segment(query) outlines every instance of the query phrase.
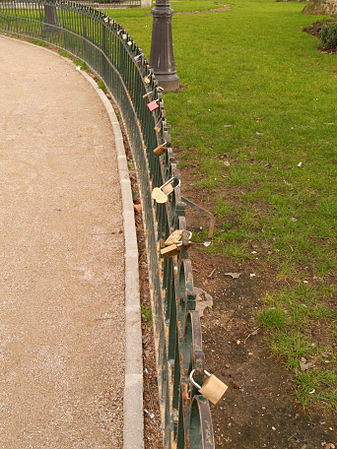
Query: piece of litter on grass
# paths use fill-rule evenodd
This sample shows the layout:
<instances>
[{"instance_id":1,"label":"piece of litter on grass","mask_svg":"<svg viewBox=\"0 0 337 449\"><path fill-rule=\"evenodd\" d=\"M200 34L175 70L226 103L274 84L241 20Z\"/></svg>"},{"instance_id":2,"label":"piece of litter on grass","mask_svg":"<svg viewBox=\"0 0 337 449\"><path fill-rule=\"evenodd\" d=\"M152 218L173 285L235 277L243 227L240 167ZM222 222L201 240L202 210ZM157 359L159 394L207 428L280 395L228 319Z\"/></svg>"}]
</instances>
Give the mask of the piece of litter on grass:
<instances>
[{"instance_id":1,"label":"piece of litter on grass","mask_svg":"<svg viewBox=\"0 0 337 449\"><path fill-rule=\"evenodd\" d=\"M295 217L291 217L291 221L293 222L297 222L297 219Z\"/></svg>"},{"instance_id":2,"label":"piece of litter on grass","mask_svg":"<svg viewBox=\"0 0 337 449\"><path fill-rule=\"evenodd\" d=\"M301 357L300 363L300 367L302 371L303 371L307 370L315 365L315 361L308 361L303 357Z\"/></svg>"},{"instance_id":3,"label":"piece of litter on grass","mask_svg":"<svg viewBox=\"0 0 337 449\"><path fill-rule=\"evenodd\" d=\"M81 69L81 66L77 66L76 69L78 71L82 70Z\"/></svg>"},{"instance_id":4,"label":"piece of litter on grass","mask_svg":"<svg viewBox=\"0 0 337 449\"><path fill-rule=\"evenodd\" d=\"M207 247L211 245L211 241L205 241L207 242L203 242L203 244L206 248Z\"/></svg>"},{"instance_id":5,"label":"piece of litter on grass","mask_svg":"<svg viewBox=\"0 0 337 449\"><path fill-rule=\"evenodd\" d=\"M225 128L232 127L232 125L230 124L225 124L224 126Z\"/></svg>"},{"instance_id":6,"label":"piece of litter on grass","mask_svg":"<svg viewBox=\"0 0 337 449\"><path fill-rule=\"evenodd\" d=\"M227 273L223 273L227 276L229 276L233 278L234 279L236 279L240 277L242 273L228 272Z\"/></svg>"},{"instance_id":7,"label":"piece of litter on grass","mask_svg":"<svg viewBox=\"0 0 337 449\"><path fill-rule=\"evenodd\" d=\"M297 167L301 167L303 164L304 163L300 162L297 164Z\"/></svg>"},{"instance_id":8,"label":"piece of litter on grass","mask_svg":"<svg viewBox=\"0 0 337 449\"><path fill-rule=\"evenodd\" d=\"M256 277L256 274L254 273L250 273L250 278Z\"/></svg>"},{"instance_id":9,"label":"piece of litter on grass","mask_svg":"<svg viewBox=\"0 0 337 449\"><path fill-rule=\"evenodd\" d=\"M230 162L225 160L224 163L225 166L229 167L230 166Z\"/></svg>"},{"instance_id":10,"label":"piece of litter on grass","mask_svg":"<svg viewBox=\"0 0 337 449\"><path fill-rule=\"evenodd\" d=\"M251 254L257 254L257 251L252 251Z\"/></svg>"},{"instance_id":11,"label":"piece of litter on grass","mask_svg":"<svg viewBox=\"0 0 337 449\"><path fill-rule=\"evenodd\" d=\"M315 391L317 390L313 389L308 393L311 394L315 393Z\"/></svg>"}]
</instances>

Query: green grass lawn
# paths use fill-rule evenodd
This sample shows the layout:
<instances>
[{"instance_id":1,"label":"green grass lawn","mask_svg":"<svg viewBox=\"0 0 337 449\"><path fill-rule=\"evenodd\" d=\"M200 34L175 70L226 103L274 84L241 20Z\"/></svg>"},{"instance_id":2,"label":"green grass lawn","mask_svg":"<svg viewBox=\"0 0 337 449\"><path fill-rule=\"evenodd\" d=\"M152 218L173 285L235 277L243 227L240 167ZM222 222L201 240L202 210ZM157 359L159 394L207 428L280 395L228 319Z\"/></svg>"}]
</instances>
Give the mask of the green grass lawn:
<instances>
[{"instance_id":1,"label":"green grass lawn","mask_svg":"<svg viewBox=\"0 0 337 449\"><path fill-rule=\"evenodd\" d=\"M219 219L211 252L241 259L259 257L257 276L273 276L277 288L266 293L264 308L257 317L259 324L264 327L268 343L275 354L281 357L294 376L298 398L304 406L337 407L337 296L336 281L337 253L337 56L317 52L318 40L301 30L321 17L302 15L303 3L266 0L234 0L229 2L230 10L197 14L187 12L220 8L226 3L215 1L188 1L171 2L177 14L173 16L173 31L176 66L183 88L178 93L165 93L165 104L174 147L179 148L179 162L181 167L194 163L196 176L195 189L207 189L211 206ZM152 17L147 10L109 10L110 15L122 23L149 57ZM304 371L300 369L301 357L312 365Z\"/></svg>"}]
</instances>

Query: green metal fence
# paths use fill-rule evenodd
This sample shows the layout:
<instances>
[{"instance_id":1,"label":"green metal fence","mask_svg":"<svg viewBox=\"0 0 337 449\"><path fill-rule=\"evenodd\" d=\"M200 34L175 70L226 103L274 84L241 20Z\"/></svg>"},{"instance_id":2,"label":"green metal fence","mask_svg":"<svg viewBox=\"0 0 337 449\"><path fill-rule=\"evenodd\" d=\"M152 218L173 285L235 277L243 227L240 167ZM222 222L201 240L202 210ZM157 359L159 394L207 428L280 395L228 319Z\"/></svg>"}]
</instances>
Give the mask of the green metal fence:
<instances>
[{"instance_id":1,"label":"green metal fence","mask_svg":"<svg viewBox=\"0 0 337 449\"><path fill-rule=\"evenodd\" d=\"M170 449L177 448L214 449L213 431L208 400L201 395L189 382L189 373L195 368L195 378L200 381L204 366L199 315L195 310L195 298L191 262L188 257L187 246L182 245L178 255L170 258L162 258L160 250L168 236L176 229L186 230L185 206L182 200L179 183L174 189L166 203L158 204L151 197L152 188L160 186L170 179L178 180L179 175L170 144L161 91L142 50L136 45L123 26L101 12L87 6L68 1L48 0L35 1L31 0L17 1L0 1L0 32L37 39L62 48L82 59L95 71L104 82L119 108L130 143L136 168L143 209L150 275L156 348L159 391L163 432L164 447ZM167 150L159 157L152 151L162 143ZM155 100L159 107L151 112L147 104Z\"/></svg>"}]
</instances>

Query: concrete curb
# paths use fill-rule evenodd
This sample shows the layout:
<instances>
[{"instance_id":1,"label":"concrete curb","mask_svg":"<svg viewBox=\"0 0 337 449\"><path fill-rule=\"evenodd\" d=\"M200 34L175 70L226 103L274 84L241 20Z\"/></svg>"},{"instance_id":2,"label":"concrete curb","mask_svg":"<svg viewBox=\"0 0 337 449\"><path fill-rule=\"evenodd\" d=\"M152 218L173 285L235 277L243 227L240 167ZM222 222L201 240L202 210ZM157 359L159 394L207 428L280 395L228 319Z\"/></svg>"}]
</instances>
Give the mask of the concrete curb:
<instances>
[{"instance_id":1,"label":"concrete curb","mask_svg":"<svg viewBox=\"0 0 337 449\"><path fill-rule=\"evenodd\" d=\"M80 72L94 88L106 109L114 132L121 192L125 248L125 378L123 404L124 423L123 434L123 449L144 449L143 389L142 333L141 328L139 281L138 250L131 185L121 130L116 115L110 102L94 80L81 69ZM43 47L38 47L60 57L75 68L73 62L54 51ZM32 43L19 39L27 45L37 46ZM1 35L2 38L18 40L9 36Z\"/></svg>"},{"instance_id":2,"label":"concrete curb","mask_svg":"<svg viewBox=\"0 0 337 449\"><path fill-rule=\"evenodd\" d=\"M123 449L144 449L143 391L142 333L141 326L138 255L138 251L131 186L121 130L116 115L110 102L94 80L86 73L81 70L82 74L94 88L101 99L108 113L114 131L122 199L125 246L125 330L126 335L125 364L124 410Z\"/></svg>"}]
</instances>

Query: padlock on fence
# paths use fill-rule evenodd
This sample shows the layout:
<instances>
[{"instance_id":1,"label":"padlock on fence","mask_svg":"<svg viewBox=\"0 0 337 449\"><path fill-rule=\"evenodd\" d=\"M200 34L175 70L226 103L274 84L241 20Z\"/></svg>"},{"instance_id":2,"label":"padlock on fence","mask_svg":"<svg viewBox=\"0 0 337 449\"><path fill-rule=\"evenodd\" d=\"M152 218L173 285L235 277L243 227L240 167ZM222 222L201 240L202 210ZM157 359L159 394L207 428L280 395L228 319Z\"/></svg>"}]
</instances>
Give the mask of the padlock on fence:
<instances>
[{"instance_id":1,"label":"padlock on fence","mask_svg":"<svg viewBox=\"0 0 337 449\"><path fill-rule=\"evenodd\" d=\"M180 230L175 230L164 242L165 247L161 249L161 255L165 257L173 257L179 253L183 246L189 246L190 242L189 240L192 236L192 232L188 231ZM184 232L185 235L183 239Z\"/></svg>"},{"instance_id":2,"label":"padlock on fence","mask_svg":"<svg viewBox=\"0 0 337 449\"><path fill-rule=\"evenodd\" d=\"M159 187L155 187L152 192L151 197L158 203L166 203L168 199L168 195L172 193L174 189L180 185L180 180L176 177L172 177L165 183L163 185Z\"/></svg>"},{"instance_id":3,"label":"padlock on fence","mask_svg":"<svg viewBox=\"0 0 337 449\"><path fill-rule=\"evenodd\" d=\"M196 369L193 369L189 375L190 381L194 387L198 389L199 392L211 402L215 405L221 398L229 387L214 375L209 373L208 371L204 370L204 374L208 377L201 386L193 380L193 375Z\"/></svg>"},{"instance_id":4,"label":"padlock on fence","mask_svg":"<svg viewBox=\"0 0 337 449\"><path fill-rule=\"evenodd\" d=\"M152 112L157 109L159 108L159 103L158 105L159 99L155 99L157 100L154 100L147 104L147 106L151 112Z\"/></svg>"},{"instance_id":5,"label":"padlock on fence","mask_svg":"<svg viewBox=\"0 0 337 449\"><path fill-rule=\"evenodd\" d=\"M172 245L168 246L165 247L161 249L161 255L165 257L165 258L172 257L178 254L180 251L182 247L182 242L178 242L180 243L173 243Z\"/></svg>"},{"instance_id":6,"label":"padlock on fence","mask_svg":"<svg viewBox=\"0 0 337 449\"><path fill-rule=\"evenodd\" d=\"M159 156L165 153L165 152L167 148L166 149L167 142L164 142L164 143L156 147L153 151L157 156Z\"/></svg>"}]
</instances>

